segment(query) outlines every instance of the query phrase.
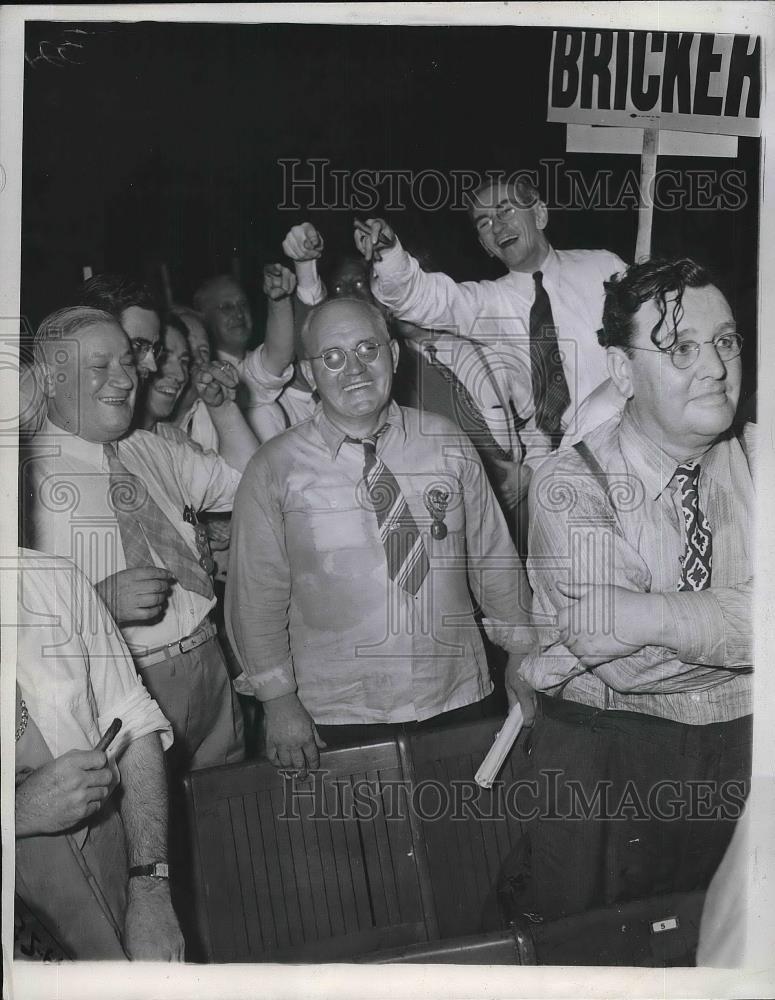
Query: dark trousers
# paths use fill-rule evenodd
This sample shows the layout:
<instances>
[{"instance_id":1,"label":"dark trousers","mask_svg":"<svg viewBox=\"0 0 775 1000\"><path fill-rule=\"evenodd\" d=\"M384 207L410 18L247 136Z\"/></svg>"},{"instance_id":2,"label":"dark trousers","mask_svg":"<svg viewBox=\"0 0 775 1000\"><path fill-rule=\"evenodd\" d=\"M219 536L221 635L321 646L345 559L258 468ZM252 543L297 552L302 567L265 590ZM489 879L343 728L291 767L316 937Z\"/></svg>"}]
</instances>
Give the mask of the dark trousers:
<instances>
[{"instance_id":1,"label":"dark trousers","mask_svg":"<svg viewBox=\"0 0 775 1000\"><path fill-rule=\"evenodd\" d=\"M320 736L329 748L351 745L357 745L368 741L393 739L399 732L409 733L433 730L443 726L473 721L500 714L496 691L483 699L470 705L446 712L425 720L390 724L371 724L315 725Z\"/></svg>"},{"instance_id":2,"label":"dark trousers","mask_svg":"<svg viewBox=\"0 0 775 1000\"><path fill-rule=\"evenodd\" d=\"M751 765L751 715L731 722L692 726L631 712L598 710L540 695L536 724L514 752L528 754L527 779L537 783L519 799L527 839L504 863L499 882L500 899L515 913L534 912L549 920L599 907L665 893L706 888L727 847L749 788Z\"/></svg>"}]
</instances>

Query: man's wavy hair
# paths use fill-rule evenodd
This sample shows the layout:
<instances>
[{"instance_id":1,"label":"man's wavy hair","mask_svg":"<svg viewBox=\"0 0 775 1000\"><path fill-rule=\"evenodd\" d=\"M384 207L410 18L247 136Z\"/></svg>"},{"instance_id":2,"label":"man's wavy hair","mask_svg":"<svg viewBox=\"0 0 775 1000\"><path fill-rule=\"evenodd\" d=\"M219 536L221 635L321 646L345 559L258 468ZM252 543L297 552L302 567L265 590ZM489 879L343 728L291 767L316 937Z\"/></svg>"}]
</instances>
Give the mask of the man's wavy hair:
<instances>
[{"instance_id":1,"label":"man's wavy hair","mask_svg":"<svg viewBox=\"0 0 775 1000\"><path fill-rule=\"evenodd\" d=\"M609 281L604 282L605 298L601 330L597 331L598 342L604 347L619 347L631 356L630 345L635 332L633 318L645 302L654 301L660 318L650 331L650 339L660 350L668 350L677 340L677 329L683 315L682 299L686 288L701 288L713 283L709 271L688 257L672 260L653 259L631 265L623 274L614 274ZM659 335L666 323L668 337ZM668 295L672 299L668 305Z\"/></svg>"},{"instance_id":2,"label":"man's wavy hair","mask_svg":"<svg viewBox=\"0 0 775 1000\"><path fill-rule=\"evenodd\" d=\"M147 285L125 275L105 273L96 275L89 279L82 285L79 296L79 304L108 312L119 320L123 312L133 306L160 314L160 305Z\"/></svg>"}]
</instances>

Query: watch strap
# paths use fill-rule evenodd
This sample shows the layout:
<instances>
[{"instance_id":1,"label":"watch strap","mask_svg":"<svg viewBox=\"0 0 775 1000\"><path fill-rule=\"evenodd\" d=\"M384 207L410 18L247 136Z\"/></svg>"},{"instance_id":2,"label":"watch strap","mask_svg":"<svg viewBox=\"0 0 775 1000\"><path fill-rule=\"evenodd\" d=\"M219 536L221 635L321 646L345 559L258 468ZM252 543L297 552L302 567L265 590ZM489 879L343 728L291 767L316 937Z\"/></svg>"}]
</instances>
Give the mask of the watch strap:
<instances>
[{"instance_id":1,"label":"watch strap","mask_svg":"<svg viewBox=\"0 0 775 1000\"><path fill-rule=\"evenodd\" d=\"M129 877L140 877L142 876L161 879L169 879L169 868L166 862L162 863L158 862L137 866L131 867L128 873Z\"/></svg>"}]
</instances>

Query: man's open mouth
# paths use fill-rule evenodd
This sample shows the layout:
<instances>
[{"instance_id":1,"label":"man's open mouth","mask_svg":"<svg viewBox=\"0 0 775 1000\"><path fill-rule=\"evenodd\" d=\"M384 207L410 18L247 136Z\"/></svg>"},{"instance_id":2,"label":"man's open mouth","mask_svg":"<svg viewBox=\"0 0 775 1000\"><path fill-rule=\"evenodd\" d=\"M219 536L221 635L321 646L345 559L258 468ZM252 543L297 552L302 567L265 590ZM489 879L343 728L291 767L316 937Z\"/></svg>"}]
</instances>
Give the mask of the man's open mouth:
<instances>
[{"instance_id":1,"label":"man's open mouth","mask_svg":"<svg viewBox=\"0 0 775 1000\"><path fill-rule=\"evenodd\" d=\"M154 387L155 391L161 394L172 397L176 396L179 391L179 386L170 384L157 384Z\"/></svg>"}]
</instances>

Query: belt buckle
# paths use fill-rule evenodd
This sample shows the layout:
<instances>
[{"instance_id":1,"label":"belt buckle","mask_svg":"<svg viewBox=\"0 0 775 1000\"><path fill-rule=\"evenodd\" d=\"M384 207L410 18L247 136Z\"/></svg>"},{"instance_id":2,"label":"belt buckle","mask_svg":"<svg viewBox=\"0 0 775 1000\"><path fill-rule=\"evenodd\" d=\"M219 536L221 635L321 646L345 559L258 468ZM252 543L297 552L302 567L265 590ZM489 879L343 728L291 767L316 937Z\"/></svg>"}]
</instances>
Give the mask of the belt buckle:
<instances>
[{"instance_id":1,"label":"belt buckle","mask_svg":"<svg viewBox=\"0 0 775 1000\"><path fill-rule=\"evenodd\" d=\"M181 654L184 654L194 647L194 640L199 630L198 630L189 636L178 641L177 645Z\"/></svg>"},{"instance_id":2,"label":"belt buckle","mask_svg":"<svg viewBox=\"0 0 775 1000\"><path fill-rule=\"evenodd\" d=\"M203 623L190 635L180 640L176 644L181 654L185 653L202 644L204 640L203 633L206 631L207 623Z\"/></svg>"}]
</instances>

